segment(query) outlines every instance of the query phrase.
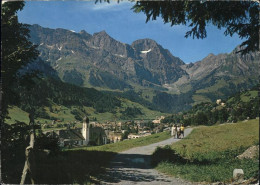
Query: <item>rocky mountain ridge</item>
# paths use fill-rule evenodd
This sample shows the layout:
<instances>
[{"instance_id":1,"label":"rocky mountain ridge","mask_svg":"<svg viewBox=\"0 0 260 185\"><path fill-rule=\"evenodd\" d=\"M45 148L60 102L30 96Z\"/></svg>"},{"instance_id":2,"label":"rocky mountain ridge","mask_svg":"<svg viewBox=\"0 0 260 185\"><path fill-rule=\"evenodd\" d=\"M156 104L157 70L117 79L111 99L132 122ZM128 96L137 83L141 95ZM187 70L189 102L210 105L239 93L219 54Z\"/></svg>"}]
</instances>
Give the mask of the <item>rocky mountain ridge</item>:
<instances>
[{"instance_id":1,"label":"rocky mountain ridge","mask_svg":"<svg viewBox=\"0 0 260 185\"><path fill-rule=\"evenodd\" d=\"M80 73L84 82L83 86L91 85L94 86L105 86L108 84L102 84L104 81L104 73L120 83L125 80L129 83L136 83L141 85L152 84L161 85L165 83L172 83L186 72L179 66L185 64L179 58L172 56L170 52L151 39L144 39L136 41L131 45L125 44L115 40L104 31L91 35L84 31L77 33L62 29L53 29L43 28L38 25L33 25L30 27L31 33L31 38L32 42L39 45L38 49L39 49L41 53L40 57L44 60L50 63L53 68L57 70L61 78L64 79L65 70L66 72L75 71L72 73ZM84 67L88 72L82 70ZM123 85L123 87L128 87L130 86Z\"/></svg>"},{"instance_id":2,"label":"rocky mountain ridge","mask_svg":"<svg viewBox=\"0 0 260 185\"><path fill-rule=\"evenodd\" d=\"M205 88L209 89L211 87L222 88L221 85L218 85L218 82L223 81L227 84L229 84L230 89L232 89L234 85L238 86L244 83L250 85L244 89L252 87L252 84L257 84L259 79L259 75L258 71L260 62L260 57L259 53L250 53L243 56L238 53L236 53L236 49L229 54L220 54L218 55L210 54L204 59L193 64L183 65L182 68L186 71L188 75L183 75L182 79L188 79L181 81L181 79L175 83L175 85L181 88L181 86L186 86L188 85L197 86L196 90L204 89Z\"/></svg>"},{"instance_id":3,"label":"rocky mountain ridge","mask_svg":"<svg viewBox=\"0 0 260 185\"><path fill-rule=\"evenodd\" d=\"M107 90L127 90L132 89L139 92L139 96L153 103L167 102L167 107L173 106L178 106L198 103L204 101L214 101L218 98L223 98L241 90L250 88L260 82L258 69L260 62L260 57L259 52L249 54L242 56L235 50L228 54L220 54L218 55L210 54L205 58L200 61L186 65L180 58L174 56L155 41L150 39L142 39L134 41L131 45L123 43L114 39L104 31L99 32L92 35L83 30L78 33L63 29L54 29L44 28L38 25L30 25L31 41L38 46L40 53L40 58L48 63L58 74L63 81L86 87L96 87ZM166 95L169 97L161 101L161 98ZM148 93L141 89L149 89ZM180 98L186 101L179 101ZM179 102L177 105L173 102Z\"/></svg>"}]
</instances>

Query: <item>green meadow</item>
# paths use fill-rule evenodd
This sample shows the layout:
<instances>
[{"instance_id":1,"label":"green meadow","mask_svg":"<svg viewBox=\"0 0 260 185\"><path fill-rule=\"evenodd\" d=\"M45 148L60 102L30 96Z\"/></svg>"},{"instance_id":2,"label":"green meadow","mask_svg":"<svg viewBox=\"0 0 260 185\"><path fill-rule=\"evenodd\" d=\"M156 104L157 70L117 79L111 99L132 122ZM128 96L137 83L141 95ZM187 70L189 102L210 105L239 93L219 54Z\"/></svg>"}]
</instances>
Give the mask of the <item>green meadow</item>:
<instances>
[{"instance_id":1,"label":"green meadow","mask_svg":"<svg viewBox=\"0 0 260 185\"><path fill-rule=\"evenodd\" d=\"M259 167L258 157L254 159L246 159L240 160L235 157L240 154L253 145L259 145L259 119L255 119L253 120L245 121L232 124L225 124L214 126L203 126L195 128L190 135L180 141L170 146L163 148L159 148L153 155L153 162L157 170L164 173L177 177L180 177L191 181L200 182L205 181L209 183L219 181L229 183L232 181L232 176L234 168L242 168L244 171L246 179L257 176ZM158 160L159 153L164 153L165 158Z\"/></svg>"}]
</instances>

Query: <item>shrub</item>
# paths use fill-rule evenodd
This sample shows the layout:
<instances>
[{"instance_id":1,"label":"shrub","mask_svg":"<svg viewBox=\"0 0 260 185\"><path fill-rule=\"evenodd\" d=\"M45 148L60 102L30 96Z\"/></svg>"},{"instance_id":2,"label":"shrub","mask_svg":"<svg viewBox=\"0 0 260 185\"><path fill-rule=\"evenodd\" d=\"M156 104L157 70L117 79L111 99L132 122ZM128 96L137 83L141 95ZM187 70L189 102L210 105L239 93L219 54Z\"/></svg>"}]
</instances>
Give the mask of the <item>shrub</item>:
<instances>
[{"instance_id":1,"label":"shrub","mask_svg":"<svg viewBox=\"0 0 260 185\"><path fill-rule=\"evenodd\" d=\"M163 147L157 147L155 151L152 155L151 162L152 165L155 166L161 162L165 162L165 161L169 162L173 162L185 163L186 161L183 157L179 156L181 155L179 154L168 145L167 145Z\"/></svg>"}]
</instances>

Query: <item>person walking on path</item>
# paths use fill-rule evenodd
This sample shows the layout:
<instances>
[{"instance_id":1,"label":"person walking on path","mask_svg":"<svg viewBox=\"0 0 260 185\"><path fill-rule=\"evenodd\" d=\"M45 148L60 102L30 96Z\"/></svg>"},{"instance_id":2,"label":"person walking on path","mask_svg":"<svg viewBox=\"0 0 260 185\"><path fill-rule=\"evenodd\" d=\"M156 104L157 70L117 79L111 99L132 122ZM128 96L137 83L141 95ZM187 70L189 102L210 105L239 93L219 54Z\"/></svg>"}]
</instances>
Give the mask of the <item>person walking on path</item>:
<instances>
[{"instance_id":1,"label":"person walking on path","mask_svg":"<svg viewBox=\"0 0 260 185\"><path fill-rule=\"evenodd\" d=\"M175 132L176 134L175 133L175 137L176 139L178 135L177 134L177 124L174 125Z\"/></svg>"},{"instance_id":2,"label":"person walking on path","mask_svg":"<svg viewBox=\"0 0 260 185\"><path fill-rule=\"evenodd\" d=\"M181 134L183 139L184 137L184 126L185 125L181 124L180 131L180 136Z\"/></svg>"},{"instance_id":3,"label":"person walking on path","mask_svg":"<svg viewBox=\"0 0 260 185\"><path fill-rule=\"evenodd\" d=\"M173 125L171 129L171 136L173 136L173 138L176 138L176 132L177 134L175 127L175 125Z\"/></svg>"},{"instance_id":4,"label":"person walking on path","mask_svg":"<svg viewBox=\"0 0 260 185\"><path fill-rule=\"evenodd\" d=\"M177 139L181 138L180 137L180 125L177 125Z\"/></svg>"}]
</instances>

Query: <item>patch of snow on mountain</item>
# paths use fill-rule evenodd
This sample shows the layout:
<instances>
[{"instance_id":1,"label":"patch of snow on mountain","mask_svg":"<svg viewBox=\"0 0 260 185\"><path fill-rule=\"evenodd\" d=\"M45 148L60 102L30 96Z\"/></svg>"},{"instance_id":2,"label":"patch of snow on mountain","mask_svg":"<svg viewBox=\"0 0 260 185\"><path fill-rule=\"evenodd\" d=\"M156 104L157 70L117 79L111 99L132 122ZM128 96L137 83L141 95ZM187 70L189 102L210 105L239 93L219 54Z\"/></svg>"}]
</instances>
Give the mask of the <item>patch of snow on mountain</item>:
<instances>
[{"instance_id":1,"label":"patch of snow on mountain","mask_svg":"<svg viewBox=\"0 0 260 185\"><path fill-rule=\"evenodd\" d=\"M54 45L47 45L46 43L46 45L48 48L53 49L54 47Z\"/></svg>"},{"instance_id":2,"label":"patch of snow on mountain","mask_svg":"<svg viewBox=\"0 0 260 185\"><path fill-rule=\"evenodd\" d=\"M116 56L120 57L125 58L126 56L118 54L113 54Z\"/></svg>"},{"instance_id":3,"label":"patch of snow on mountain","mask_svg":"<svg viewBox=\"0 0 260 185\"><path fill-rule=\"evenodd\" d=\"M94 49L100 49L100 47L90 46L88 46Z\"/></svg>"},{"instance_id":4,"label":"patch of snow on mountain","mask_svg":"<svg viewBox=\"0 0 260 185\"><path fill-rule=\"evenodd\" d=\"M151 51L151 49L150 49L146 51L144 50L145 51L141 51L141 53L145 54Z\"/></svg>"}]
</instances>

